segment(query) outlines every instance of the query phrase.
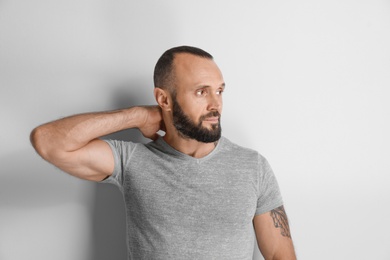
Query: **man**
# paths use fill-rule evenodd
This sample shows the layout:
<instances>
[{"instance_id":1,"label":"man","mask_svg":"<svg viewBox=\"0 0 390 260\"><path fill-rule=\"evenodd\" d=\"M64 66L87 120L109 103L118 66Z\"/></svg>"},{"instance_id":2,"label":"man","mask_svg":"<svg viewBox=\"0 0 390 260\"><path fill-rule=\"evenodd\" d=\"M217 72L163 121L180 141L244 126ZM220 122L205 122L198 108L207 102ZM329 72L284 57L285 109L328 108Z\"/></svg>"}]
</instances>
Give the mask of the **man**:
<instances>
[{"instance_id":1,"label":"man","mask_svg":"<svg viewBox=\"0 0 390 260\"><path fill-rule=\"evenodd\" d=\"M252 259L254 239L253 228L261 252L266 259L295 259L287 218L276 179L266 159L255 151L238 146L221 136L222 93L226 87L221 73L210 54L198 48L183 46L167 50L160 58L155 67L154 80L155 85L154 96L159 106L137 107L108 112L80 114L45 124L34 129L31 135L31 141L36 150L43 158L69 174L83 179L116 184L123 194L126 206L128 254L130 259ZM98 139L105 135L128 128L138 128L144 136L154 140L147 144ZM162 129L166 134L162 137L156 133Z\"/></svg>"}]
</instances>

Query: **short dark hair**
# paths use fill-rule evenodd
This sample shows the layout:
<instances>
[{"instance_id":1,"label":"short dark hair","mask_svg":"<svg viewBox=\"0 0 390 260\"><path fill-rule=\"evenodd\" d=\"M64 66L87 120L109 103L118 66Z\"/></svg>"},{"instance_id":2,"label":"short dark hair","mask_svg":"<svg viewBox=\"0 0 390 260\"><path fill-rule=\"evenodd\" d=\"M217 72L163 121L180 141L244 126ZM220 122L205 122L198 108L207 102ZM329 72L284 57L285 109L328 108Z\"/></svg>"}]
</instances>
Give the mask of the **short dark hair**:
<instances>
[{"instance_id":1,"label":"short dark hair","mask_svg":"<svg viewBox=\"0 0 390 260\"><path fill-rule=\"evenodd\" d=\"M190 46L179 46L170 49L164 52L157 62L155 66L154 73L154 86L157 87L170 90L172 93L173 89L172 87L174 83L173 63L175 55L181 53L186 53L205 58L213 59L213 56L207 52L199 48Z\"/></svg>"}]
</instances>

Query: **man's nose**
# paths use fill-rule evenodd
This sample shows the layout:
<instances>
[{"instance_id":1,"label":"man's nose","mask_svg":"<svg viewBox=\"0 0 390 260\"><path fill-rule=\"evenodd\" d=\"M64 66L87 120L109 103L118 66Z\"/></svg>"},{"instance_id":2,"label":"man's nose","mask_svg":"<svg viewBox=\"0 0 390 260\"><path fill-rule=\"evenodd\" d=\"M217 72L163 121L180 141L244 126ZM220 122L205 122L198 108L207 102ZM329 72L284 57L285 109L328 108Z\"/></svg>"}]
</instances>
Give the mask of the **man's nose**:
<instances>
[{"instance_id":1,"label":"man's nose","mask_svg":"<svg viewBox=\"0 0 390 260\"><path fill-rule=\"evenodd\" d=\"M220 94L214 93L210 95L209 94L208 103L208 110L215 110L220 111L220 110L222 106L222 96Z\"/></svg>"}]
</instances>

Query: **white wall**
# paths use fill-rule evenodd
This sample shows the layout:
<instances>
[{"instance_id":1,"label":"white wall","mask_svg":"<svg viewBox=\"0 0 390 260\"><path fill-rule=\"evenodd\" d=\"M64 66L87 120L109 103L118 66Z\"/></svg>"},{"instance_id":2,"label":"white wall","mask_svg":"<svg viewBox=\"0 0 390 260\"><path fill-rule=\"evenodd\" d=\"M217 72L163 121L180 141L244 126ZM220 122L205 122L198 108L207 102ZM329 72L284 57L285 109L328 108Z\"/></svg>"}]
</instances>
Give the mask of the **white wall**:
<instances>
[{"instance_id":1,"label":"white wall","mask_svg":"<svg viewBox=\"0 0 390 260\"><path fill-rule=\"evenodd\" d=\"M99 0L39 1L14 0L0 2L0 166L0 260L30 259L98 259L125 259L123 202L115 187L90 183L70 177L39 159L30 146L28 138L31 129L41 123L75 113L105 110L140 104L152 104L152 75L154 64L163 51L170 47L185 44L198 46L212 53L223 72L227 83L223 121L223 134L238 143L258 150L268 158L278 178L284 198L299 259L369 259L390 260L389 238L390 168L390 104L390 2L385 0L271 1L150 1ZM116 136L124 139L142 140L136 131L127 131ZM256 252L253 259L262 259Z\"/></svg>"}]
</instances>

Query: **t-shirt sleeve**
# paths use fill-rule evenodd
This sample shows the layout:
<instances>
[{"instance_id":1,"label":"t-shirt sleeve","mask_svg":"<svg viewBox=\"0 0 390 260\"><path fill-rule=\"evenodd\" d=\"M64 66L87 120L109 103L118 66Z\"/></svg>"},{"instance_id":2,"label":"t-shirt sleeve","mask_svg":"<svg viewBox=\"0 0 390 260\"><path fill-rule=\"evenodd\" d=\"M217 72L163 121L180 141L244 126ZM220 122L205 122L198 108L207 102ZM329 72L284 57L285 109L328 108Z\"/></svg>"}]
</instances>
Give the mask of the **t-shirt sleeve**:
<instances>
[{"instance_id":1,"label":"t-shirt sleeve","mask_svg":"<svg viewBox=\"0 0 390 260\"><path fill-rule=\"evenodd\" d=\"M280 206L283 205L283 201L277 180L267 160L263 156L259 155L259 162L258 171L259 177L258 190L258 194L257 207L255 215L263 214Z\"/></svg>"},{"instance_id":2,"label":"t-shirt sleeve","mask_svg":"<svg viewBox=\"0 0 390 260\"><path fill-rule=\"evenodd\" d=\"M108 183L113 184L117 186L122 190L124 178L124 172L125 166L130 162L131 155L135 148L136 144L131 142L115 140L102 140L108 143L111 148L114 159L114 169L111 175L99 183Z\"/></svg>"}]
</instances>

